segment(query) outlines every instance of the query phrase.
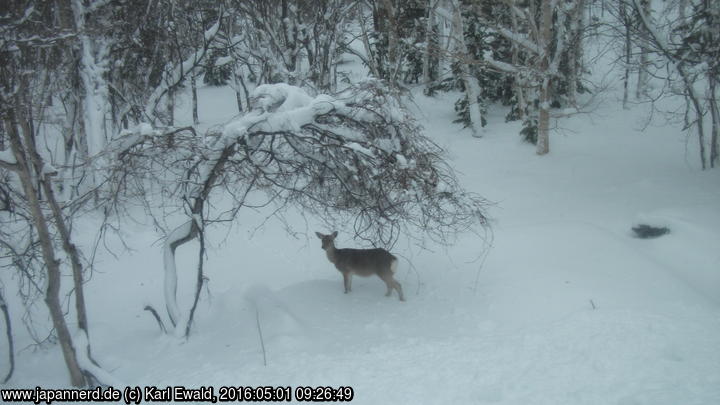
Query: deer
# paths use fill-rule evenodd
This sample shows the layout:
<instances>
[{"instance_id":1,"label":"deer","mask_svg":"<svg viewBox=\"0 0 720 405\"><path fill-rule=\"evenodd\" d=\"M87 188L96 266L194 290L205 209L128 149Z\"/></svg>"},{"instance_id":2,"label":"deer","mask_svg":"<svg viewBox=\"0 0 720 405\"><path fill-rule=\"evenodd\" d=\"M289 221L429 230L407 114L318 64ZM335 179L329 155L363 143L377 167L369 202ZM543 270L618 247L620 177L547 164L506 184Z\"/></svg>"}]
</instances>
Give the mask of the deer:
<instances>
[{"instance_id":1,"label":"deer","mask_svg":"<svg viewBox=\"0 0 720 405\"><path fill-rule=\"evenodd\" d=\"M336 230L332 234L328 235L317 232L315 233L322 243L321 248L324 250L329 261L334 264L338 271L343 275L345 294L351 292L352 276L353 274L365 277L376 275L386 284L387 288L386 297L391 295L393 289L397 291L399 296L400 301L405 301L401 285L393 276L397 269L398 259L388 251L382 248L368 249L355 249L347 248L339 249L335 247L334 241L338 234Z\"/></svg>"}]
</instances>

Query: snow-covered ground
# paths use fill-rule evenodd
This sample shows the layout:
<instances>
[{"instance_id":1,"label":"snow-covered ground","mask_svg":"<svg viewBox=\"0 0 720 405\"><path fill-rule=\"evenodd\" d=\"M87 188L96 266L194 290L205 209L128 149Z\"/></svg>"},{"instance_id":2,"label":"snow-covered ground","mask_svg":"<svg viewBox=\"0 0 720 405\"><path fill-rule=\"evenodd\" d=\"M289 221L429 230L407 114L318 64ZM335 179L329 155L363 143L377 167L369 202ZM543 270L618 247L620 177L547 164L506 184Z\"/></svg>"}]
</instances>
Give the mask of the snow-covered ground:
<instances>
[{"instance_id":1,"label":"snow-covered ground","mask_svg":"<svg viewBox=\"0 0 720 405\"><path fill-rule=\"evenodd\" d=\"M384 298L385 286L378 278L354 279L352 294L343 294L342 277L327 260L315 235L317 220L292 211L282 220L267 218L269 211L244 211L232 228L214 228L206 270L209 288L203 293L190 340L180 341L162 335L151 316L141 308L148 302L162 309L162 245L153 229L132 223L123 228L133 252L101 253L87 291L94 357L121 382L133 386L352 386L356 404L577 404L658 405L720 404L720 170L699 171L692 148L677 126L652 125L643 130L644 105L624 111L611 93L594 113L561 120L551 139L551 155L537 157L532 146L521 142L517 123L504 123L502 110L491 110L484 139L476 139L452 122L455 94L442 94L430 99L417 90L412 105L431 138L446 149L465 186L495 203L491 208L492 232L485 239L464 234L453 247L417 246L401 241L393 251L403 258L398 275L408 302ZM69 384L58 347L19 351L16 375L5 388L61 387ZM208 126L228 121L235 113L235 97L228 88L203 88L200 92L200 118ZM651 241L633 238L630 227L641 222L670 227L671 233ZM183 246L180 256L180 291L188 290L195 252ZM92 239L93 218L75 230L81 243ZM16 346L22 349L31 342L16 319ZM341 228L338 247L357 246ZM17 316L17 299L7 290L11 307ZM179 301L189 307L190 290ZM258 329L263 333L265 362Z\"/></svg>"}]
</instances>

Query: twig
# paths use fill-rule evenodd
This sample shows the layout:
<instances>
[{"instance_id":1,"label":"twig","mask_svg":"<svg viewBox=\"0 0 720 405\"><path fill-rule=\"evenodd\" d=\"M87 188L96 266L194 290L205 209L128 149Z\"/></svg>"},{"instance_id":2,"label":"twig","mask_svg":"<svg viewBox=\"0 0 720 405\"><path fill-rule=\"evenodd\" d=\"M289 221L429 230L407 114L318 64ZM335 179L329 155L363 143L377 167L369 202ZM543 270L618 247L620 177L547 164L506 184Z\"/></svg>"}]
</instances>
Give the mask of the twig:
<instances>
[{"instance_id":1,"label":"twig","mask_svg":"<svg viewBox=\"0 0 720 405\"><path fill-rule=\"evenodd\" d=\"M395 253L394 252L395 255L400 257L404 259L409 265L410 269L414 272L416 276L417 282L416 296L419 296L420 291L421 287L423 284L421 280L420 275L413 263L405 256L401 254Z\"/></svg>"},{"instance_id":2,"label":"twig","mask_svg":"<svg viewBox=\"0 0 720 405\"><path fill-rule=\"evenodd\" d=\"M473 294L477 293L478 286L479 284L481 271L484 266L486 260L493 245L492 244L494 239L494 235L491 232L490 241L485 240L485 249L481 257L481 259L476 272L473 289Z\"/></svg>"},{"instance_id":3,"label":"twig","mask_svg":"<svg viewBox=\"0 0 720 405\"><path fill-rule=\"evenodd\" d=\"M263 356L263 362L264 366L267 366L267 362L266 353L263 336L262 333L261 326L259 318L259 311L256 307L256 320L257 328L260 340Z\"/></svg>"},{"instance_id":4,"label":"twig","mask_svg":"<svg viewBox=\"0 0 720 405\"><path fill-rule=\"evenodd\" d=\"M6 332L8 343L8 353L10 365L8 373L3 380L3 384L7 383L13 375L15 365L14 352L14 347L12 335L11 322L6 302L0 290L0 309L3 313L6 326Z\"/></svg>"},{"instance_id":5,"label":"twig","mask_svg":"<svg viewBox=\"0 0 720 405\"><path fill-rule=\"evenodd\" d=\"M144 310L148 311L153 315L157 322L161 330L164 334L167 334L167 330L162 320L157 312L152 306L148 305L144 306Z\"/></svg>"}]
</instances>

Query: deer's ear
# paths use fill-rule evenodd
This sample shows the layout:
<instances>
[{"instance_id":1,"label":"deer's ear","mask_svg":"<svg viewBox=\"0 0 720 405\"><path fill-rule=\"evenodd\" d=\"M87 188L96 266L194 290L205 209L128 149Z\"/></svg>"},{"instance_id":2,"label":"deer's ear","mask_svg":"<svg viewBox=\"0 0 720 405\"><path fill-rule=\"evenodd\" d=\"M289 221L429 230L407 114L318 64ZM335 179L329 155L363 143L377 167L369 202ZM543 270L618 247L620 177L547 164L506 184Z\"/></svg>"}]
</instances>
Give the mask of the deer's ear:
<instances>
[{"instance_id":1,"label":"deer's ear","mask_svg":"<svg viewBox=\"0 0 720 405\"><path fill-rule=\"evenodd\" d=\"M317 232L315 232L316 236L320 239L324 238L323 237L323 235L321 233Z\"/></svg>"},{"instance_id":2,"label":"deer's ear","mask_svg":"<svg viewBox=\"0 0 720 405\"><path fill-rule=\"evenodd\" d=\"M334 239L338 236L338 232L336 231L334 231L331 236L332 236L333 240Z\"/></svg>"}]
</instances>

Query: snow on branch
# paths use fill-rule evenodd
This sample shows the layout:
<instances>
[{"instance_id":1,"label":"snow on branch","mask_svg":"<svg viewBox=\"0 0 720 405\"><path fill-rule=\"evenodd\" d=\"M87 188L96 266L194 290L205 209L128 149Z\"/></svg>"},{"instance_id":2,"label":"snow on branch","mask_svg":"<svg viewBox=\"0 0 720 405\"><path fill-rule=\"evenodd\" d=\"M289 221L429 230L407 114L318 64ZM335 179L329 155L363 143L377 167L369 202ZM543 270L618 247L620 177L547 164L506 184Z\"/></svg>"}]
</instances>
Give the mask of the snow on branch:
<instances>
[{"instance_id":1,"label":"snow on branch","mask_svg":"<svg viewBox=\"0 0 720 405\"><path fill-rule=\"evenodd\" d=\"M110 142L110 150L118 164L116 174L140 169L137 178L152 179L162 195L192 208L198 199L206 200L211 190L227 184L252 184L255 188L282 194L283 203L291 202L314 210L324 218L351 213L356 217L358 234L372 230L380 235L387 225L414 224L439 237L452 229L444 227L430 227L430 222L459 224L458 214L466 220L476 218L484 225L483 200L472 195L463 201L463 192L450 168L444 163L441 149L422 134L421 129L401 105L398 97L380 81L373 80L359 84L333 96L323 95L312 97L303 89L285 84L261 85L251 94L253 111L202 137L190 131L150 130L144 126L123 134ZM125 176L112 183L119 187L151 188L147 184L127 181L132 177ZM444 213L445 219L430 214L432 207ZM144 189L129 193L147 196L150 190ZM444 212L451 201L456 211Z\"/></svg>"},{"instance_id":2,"label":"snow on branch","mask_svg":"<svg viewBox=\"0 0 720 405\"><path fill-rule=\"evenodd\" d=\"M8 170L12 170L16 167L17 163L15 157L10 149L0 151L0 167Z\"/></svg>"},{"instance_id":3,"label":"snow on branch","mask_svg":"<svg viewBox=\"0 0 720 405\"><path fill-rule=\"evenodd\" d=\"M188 131L149 130L143 127L112 140L108 152L113 154L117 163L113 176L123 175L111 183L126 190L117 193L147 196L154 193L176 200L178 206L190 207L189 215L198 214L196 203L209 197L211 190L252 184L255 189L266 190L283 202L297 204L326 218L349 214L355 216L357 233L372 231L389 243L392 238L382 231L388 226L415 225L442 239L458 225L478 220L484 226L483 199L463 193L450 167L445 164L442 150L424 135L412 116L402 107L398 97L380 81L372 80L357 85L333 96L325 95L311 96L301 88L285 84L261 85L252 92L253 109L247 114L204 136ZM127 171L139 171L136 176L127 176ZM148 182L137 182L140 177Z\"/></svg>"},{"instance_id":4,"label":"snow on branch","mask_svg":"<svg viewBox=\"0 0 720 405\"><path fill-rule=\"evenodd\" d=\"M411 238L426 235L437 241L448 242L455 233L468 230L478 232L486 226L485 200L462 189L450 167L443 161L443 151L424 135L412 116L402 107L399 97L381 81L371 80L352 87L338 94L311 96L301 88L285 84L259 85L252 94L252 111L220 128L201 136L190 130L161 131L144 128L125 133L110 142L108 153L113 155L116 165L108 175L110 205L116 205L126 197L140 198L149 211L167 215L169 205L184 210L187 217L185 224L174 228L168 235L165 245L166 303L171 320L176 329L189 330L188 320L193 317L180 314L176 300L175 249L200 235L211 222L231 219L246 203L245 198L253 191L264 193L269 201L282 207L296 206L332 224L353 224L356 235L390 246L402 231ZM229 211L214 214L207 203L214 193L229 195L235 206Z\"/></svg>"}]
</instances>

